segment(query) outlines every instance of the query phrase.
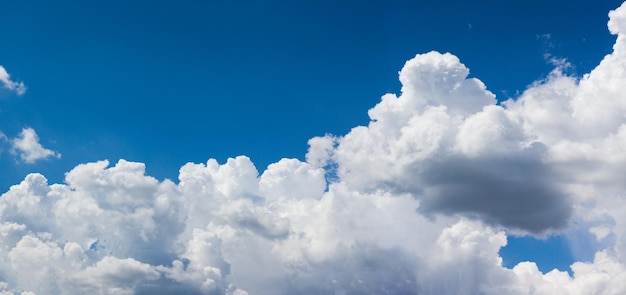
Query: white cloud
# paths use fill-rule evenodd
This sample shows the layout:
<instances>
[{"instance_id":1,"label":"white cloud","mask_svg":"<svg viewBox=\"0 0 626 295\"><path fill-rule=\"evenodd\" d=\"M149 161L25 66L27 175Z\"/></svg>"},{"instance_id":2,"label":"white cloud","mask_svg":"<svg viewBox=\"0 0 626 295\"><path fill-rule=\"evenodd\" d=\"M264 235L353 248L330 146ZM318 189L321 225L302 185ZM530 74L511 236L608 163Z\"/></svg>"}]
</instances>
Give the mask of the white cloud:
<instances>
[{"instance_id":1,"label":"white cloud","mask_svg":"<svg viewBox=\"0 0 626 295\"><path fill-rule=\"evenodd\" d=\"M146 176L144 164L121 160L111 168L108 161L80 164L66 174L65 183L49 185L44 175L32 174L0 196L0 294L69 294L86 293L119 294L513 294L622 294L626 292L626 181L626 90L625 4L611 15L610 28L619 37L613 51L597 68L580 79L569 77L557 70L545 80L532 84L517 100L495 105L494 97L478 79L468 78L469 70L452 54L426 53L409 60L400 73L402 94L388 94L368 112L372 120L342 136L328 135L311 140L306 162L287 158L268 166L260 175L248 157L240 156L221 164L212 159L203 164L185 164L180 170L178 183ZM523 262L510 269L503 267L499 251L506 243L507 234L545 234L565 230L570 237L596 239L594 260L571 265L572 274L557 270L541 273L534 262ZM38 143L33 130L30 142Z\"/></svg>"},{"instance_id":2,"label":"white cloud","mask_svg":"<svg viewBox=\"0 0 626 295\"><path fill-rule=\"evenodd\" d=\"M386 94L381 102L368 112L372 120L369 125L355 128L337 142L337 148L326 153L337 166L337 173L341 180L365 192L383 188L399 193L409 193L421 202L420 210L427 214L437 213L454 214L461 213L467 216L476 216L489 223L503 225L513 230L521 230L539 234L565 228L571 213L571 206L564 192L549 180L554 177L550 166L542 160L547 154L545 144L537 140L535 135L524 130L524 119L516 112L495 104L494 95L485 89L483 83L474 78L467 78L469 71L457 58L449 54L432 52L419 55L407 62L399 75L403 83L401 96ZM317 157L316 162L324 162Z\"/></svg>"},{"instance_id":3,"label":"white cloud","mask_svg":"<svg viewBox=\"0 0 626 295\"><path fill-rule=\"evenodd\" d=\"M34 163L35 161L52 157L60 158L62 156L59 153L45 148L39 143L39 138L34 129L30 128L24 128L21 132L19 137L15 138L11 140L13 152L18 153L21 159L27 163Z\"/></svg>"},{"instance_id":4,"label":"white cloud","mask_svg":"<svg viewBox=\"0 0 626 295\"><path fill-rule=\"evenodd\" d=\"M2 83L2 86L7 89L11 91L15 91L17 95L23 95L26 91L26 87L23 82L17 82L13 81L10 79L10 75L3 66L0 65L0 83Z\"/></svg>"}]
</instances>

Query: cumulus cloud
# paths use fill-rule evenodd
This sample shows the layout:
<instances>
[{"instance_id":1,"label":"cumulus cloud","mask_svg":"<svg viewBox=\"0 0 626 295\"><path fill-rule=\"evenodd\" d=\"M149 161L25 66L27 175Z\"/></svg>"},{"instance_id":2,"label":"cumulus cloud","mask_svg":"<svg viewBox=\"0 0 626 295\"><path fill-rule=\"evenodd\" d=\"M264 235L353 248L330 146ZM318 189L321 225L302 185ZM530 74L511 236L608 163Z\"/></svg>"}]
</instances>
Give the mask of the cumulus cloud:
<instances>
[{"instance_id":1,"label":"cumulus cloud","mask_svg":"<svg viewBox=\"0 0 626 295\"><path fill-rule=\"evenodd\" d=\"M310 139L306 162L285 158L260 173L248 157L240 156L220 164L212 159L200 164L189 163L180 168L178 181L159 181L145 173L145 164L121 160L113 165L106 161L78 165L66 174L64 184L50 184L42 174L31 174L0 197L0 294L66 294L89 293L112 294L599 294L626 294L626 180L626 90L626 16L626 3L610 14L609 29L618 36L614 49L592 72L580 78L566 76L557 68L547 79L532 84L519 98L499 104L479 79L469 78L469 71L456 56L434 52L421 54L408 61L400 72L401 95L387 94L368 112L372 121L343 135L327 135ZM499 252L511 234L545 235L560 231L596 239L594 260L573 262L570 273L556 269L543 274L534 262L522 262L510 269L503 266ZM38 142L32 130L31 142ZM28 132L20 138L27 143ZM50 150L45 157L55 156Z\"/></svg>"},{"instance_id":2,"label":"cumulus cloud","mask_svg":"<svg viewBox=\"0 0 626 295\"><path fill-rule=\"evenodd\" d=\"M60 158L61 154L57 152L44 148L39 142L39 138L34 129L30 128L24 128L21 132L19 137L15 138L11 140L12 146L12 151L18 154L23 161L27 163L34 163L35 161L52 157Z\"/></svg>"},{"instance_id":3,"label":"cumulus cloud","mask_svg":"<svg viewBox=\"0 0 626 295\"><path fill-rule=\"evenodd\" d=\"M16 82L10 79L10 75L3 66L0 65L0 82L4 88L14 92L18 95L23 95L26 91L26 87L23 82Z\"/></svg>"},{"instance_id":4,"label":"cumulus cloud","mask_svg":"<svg viewBox=\"0 0 626 295\"><path fill-rule=\"evenodd\" d=\"M420 210L426 213L462 213L488 222L538 234L565 227L571 212L569 200L561 189L550 181L554 177L550 165L543 160L547 152L545 145L524 129L524 119L511 110L495 104L495 96L486 89L484 84L475 78L467 78L469 71L454 55L432 52L419 55L407 62L400 72L400 79L403 84L401 96L386 94L381 102L368 112L372 121L368 126L357 127L337 141L337 145L326 160L336 163L338 176L353 187L366 191L383 188L399 193L408 193L422 201ZM311 142L312 150L316 155L327 149L328 144L321 138ZM315 163L324 161L315 155Z\"/></svg>"}]
</instances>

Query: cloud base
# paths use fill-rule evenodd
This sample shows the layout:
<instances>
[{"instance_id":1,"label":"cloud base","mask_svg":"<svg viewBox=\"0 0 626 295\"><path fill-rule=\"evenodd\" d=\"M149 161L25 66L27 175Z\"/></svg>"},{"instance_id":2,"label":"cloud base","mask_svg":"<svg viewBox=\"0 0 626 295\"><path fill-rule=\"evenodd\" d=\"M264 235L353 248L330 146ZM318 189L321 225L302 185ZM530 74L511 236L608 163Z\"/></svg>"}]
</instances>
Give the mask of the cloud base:
<instances>
[{"instance_id":1,"label":"cloud base","mask_svg":"<svg viewBox=\"0 0 626 295\"><path fill-rule=\"evenodd\" d=\"M31 174L0 197L0 288L1 294L74 294L79 293L130 294L167 293L222 294L616 294L625 293L626 205L626 90L626 3L610 13L609 30L618 37L613 50L593 71L580 78L566 76L557 68L546 80L531 85L519 98L499 104L479 79L469 77L469 70L453 54L433 52L420 54L406 63L400 73L401 95L387 94L368 113L372 121L366 126L359 126L342 136L327 135L310 139L306 162L285 158L260 173L245 155L220 163L212 159L202 164L188 163L180 169L178 182L158 180L145 174L145 164L121 160L112 166L106 161L82 164L67 172L64 184L50 184L42 174ZM572 274L562 271L540 272L534 262L522 262L512 268L503 267L499 251L507 242L507 234L543 236L558 232L576 233L580 229L597 237L594 261L572 263ZM26 130L12 143L23 153L23 160L59 155L36 144L36 133ZM7 76L0 82L18 89Z\"/></svg>"}]
</instances>

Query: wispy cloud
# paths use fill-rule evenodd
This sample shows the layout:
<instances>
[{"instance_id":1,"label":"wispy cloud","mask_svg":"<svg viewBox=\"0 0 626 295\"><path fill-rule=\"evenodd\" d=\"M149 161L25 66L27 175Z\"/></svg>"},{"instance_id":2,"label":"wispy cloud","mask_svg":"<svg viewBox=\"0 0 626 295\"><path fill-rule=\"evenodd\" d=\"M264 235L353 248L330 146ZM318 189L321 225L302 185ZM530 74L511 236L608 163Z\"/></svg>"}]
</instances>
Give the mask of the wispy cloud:
<instances>
[{"instance_id":1,"label":"wispy cloud","mask_svg":"<svg viewBox=\"0 0 626 295\"><path fill-rule=\"evenodd\" d=\"M26 87L23 82L16 82L10 79L10 75L3 66L0 65L0 82L4 88L14 92L18 95L23 95L26 91Z\"/></svg>"},{"instance_id":2,"label":"wispy cloud","mask_svg":"<svg viewBox=\"0 0 626 295\"><path fill-rule=\"evenodd\" d=\"M4 150L4 146L9 140L7 136L1 131L0 132L0 155Z\"/></svg>"},{"instance_id":3,"label":"wispy cloud","mask_svg":"<svg viewBox=\"0 0 626 295\"><path fill-rule=\"evenodd\" d=\"M60 158L62 156L59 153L45 148L39 143L39 138L34 129L30 128L24 128L21 132L19 136L11 140L12 146L12 152L17 153L22 160L27 163L34 163L35 161L52 157Z\"/></svg>"}]
</instances>

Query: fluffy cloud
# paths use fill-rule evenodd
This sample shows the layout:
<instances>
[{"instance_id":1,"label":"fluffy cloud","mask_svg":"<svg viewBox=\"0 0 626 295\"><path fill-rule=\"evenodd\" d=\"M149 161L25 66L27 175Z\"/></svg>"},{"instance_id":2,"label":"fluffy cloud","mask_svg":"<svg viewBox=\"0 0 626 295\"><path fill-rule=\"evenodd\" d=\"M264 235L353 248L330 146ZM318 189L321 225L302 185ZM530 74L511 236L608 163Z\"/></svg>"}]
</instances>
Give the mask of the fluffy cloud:
<instances>
[{"instance_id":1,"label":"fluffy cloud","mask_svg":"<svg viewBox=\"0 0 626 295\"><path fill-rule=\"evenodd\" d=\"M9 74L4 67L0 65L0 82L4 88L9 90L11 91L15 91L17 95L23 95L26 91L26 87L23 82L16 82L11 80Z\"/></svg>"},{"instance_id":2,"label":"fluffy cloud","mask_svg":"<svg viewBox=\"0 0 626 295\"><path fill-rule=\"evenodd\" d=\"M340 139L327 161L316 156L314 163L328 161L336 163L338 176L353 187L367 192L383 188L399 193L408 193L422 201L420 210L427 214L434 213L464 214L477 217L487 222L539 234L551 230L564 228L571 213L571 206L564 192L550 180L554 178L550 165L542 161L547 152L546 145L524 130L524 119L514 112L495 104L495 98L478 79L467 78L469 71L458 59L450 54L431 52L408 61L400 73L403 93L398 97L391 94L384 96L381 102L368 112L372 120L368 126L357 127ZM314 151L328 149L317 145L324 141L312 141Z\"/></svg>"},{"instance_id":3,"label":"fluffy cloud","mask_svg":"<svg viewBox=\"0 0 626 295\"><path fill-rule=\"evenodd\" d=\"M33 128L24 128L18 137L10 140L11 148L12 152L19 155L21 159L27 163L33 163L38 160L53 157L60 158L60 154L51 150L45 149L39 142L39 138ZM0 82L4 88L11 91L15 91L17 95L23 95L26 91L26 87L23 82L16 82L10 79L10 76L3 66L0 65ZM0 131L0 143L9 140L7 136Z\"/></svg>"},{"instance_id":4,"label":"fluffy cloud","mask_svg":"<svg viewBox=\"0 0 626 295\"><path fill-rule=\"evenodd\" d=\"M241 156L221 164L212 159L202 164L187 163L180 169L178 182L160 181L145 174L145 165L121 160L112 167L108 161L82 164L67 173L63 184L49 184L43 175L31 174L0 197L0 294L74 294L78 293L131 294L487 294L621 294L626 293L626 219L623 214L626 209L626 90L626 4L610 14L609 29L618 36L613 53L606 56L596 69L579 79L563 75L558 68L545 80L531 85L519 98L499 104L481 81L468 77L469 71L453 54L423 53L408 61L400 73L402 94L388 94L368 112L372 121L341 136L328 135L311 139L306 162L285 158L260 173L247 157ZM556 231L596 238L594 260L571 264L572 274L556 270L542 274L533 262L523 262L510 269L503 266L498 252L507 242L507 234L546 235Z\"/></svg>"},{"instance_id":5,"label":"fluffy cloud","mask_svg":"<svg viewBox=\"0 0 626 295\"><path fill-rule=\"evenodd\" d=\"M24 128L21 132L19 137L15 138L11 140L13 152L19 154L20 158L27 163L34 163L35 161L52 157L60 158L62 156L59 153L45 148L39 143L39 138L34 129L30 128Z\"/></svg>"}]
</instances>

